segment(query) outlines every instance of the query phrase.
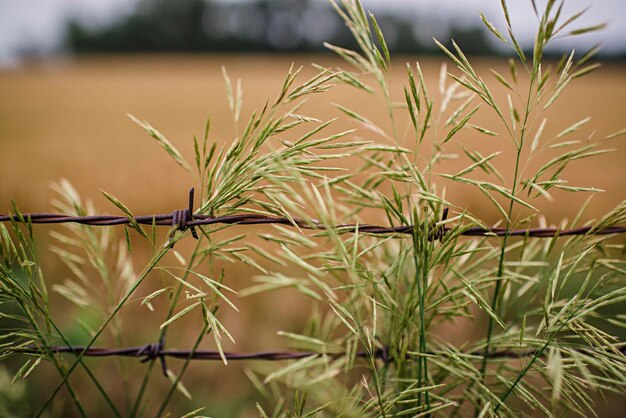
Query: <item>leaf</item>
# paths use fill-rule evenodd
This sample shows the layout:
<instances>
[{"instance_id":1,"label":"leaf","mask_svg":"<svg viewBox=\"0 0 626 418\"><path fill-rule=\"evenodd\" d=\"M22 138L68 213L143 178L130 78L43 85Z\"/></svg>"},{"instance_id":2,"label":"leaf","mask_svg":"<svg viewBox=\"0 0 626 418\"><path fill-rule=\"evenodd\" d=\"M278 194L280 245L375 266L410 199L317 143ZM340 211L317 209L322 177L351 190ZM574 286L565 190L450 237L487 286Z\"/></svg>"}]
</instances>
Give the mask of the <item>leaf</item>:
<instances>
[{"instance_id":1,"label":"leaf","mask_svg":"<svg viewBox=\"0 0 626 418\"><path fill-rule=\"evenodd\" d=\"M445 122L444 126L447 127L451 125L456 122L458 116L462 114L472 102L475 96L471 94L470 94L466 100L459 106L455 109Z\"/></svg>"},{"instance_id":2,"label":"leaf","mask_svg":"<svg viewBox=\"0 0 626 418\"><path fill-rule=\"evenodd\" d=\"M329 344L322 340L315 338L303 335L288 332L280 331L279 330L278 335L312 346L318 347L321 350L325 350ZM334 347L337 348L339 347Z\"/></svg>"},{"instance_id":3,"label":"leaf","mask_svg":"<svg viewBox=\"0 0 626 418\"><path fill-rule=\"evenodd\" d=\"M483 182L482 185L484 187L495 191L501 194L507 198L514 201L519 204L532 210L536 212L540 211L529 203L524 201L511 193L511 192L500 186L494 184Z\"/></svg>"},{"instance_id":4,"label":"leaf","mask_svg":"<svg viewBox=\"0 0 626 418\"><path fill-rule=\"evenodd\" d=\"M626 135L626 128L625 128L618 131L608 135L604 138L604 140L608 140L619 137L625 135Z\"/></svg>"},{"instance_id":5,"label":"leaf","mask_svg":"<svg viewBox=\"0 0 626 418\"><path fill-rule=\"evenodd\" d=\"M462 170L453 176L454 177L460 177L473 171L477 168L479 167L485 169L485 171L489 172L489 170L486 170L485 167L489 161L501 153L502 152L495 152L486 157L483 158L477 161L473 164Z\"/></svg>"},{"instance_id":6,"label":"leaf","mask_svg":"<svg viewBox=\"0 0 626 418\"><path fill-rule=\"evenodd\" d=\"M386 137L387 135L384 130L379 127L361 115L349 109L337 104L335 104L336 107L351 118L362 124L366 128L382 136Z\"/></svg>"},{"instance_id":7,"label":"leaf","mask_svg":"<svg viewBox=\"0 0 626 418\"><path fill-rule=\"evenodd\" d=\"M548 373L552 380L552 401L557 402L561 396L561 392L563 384L563 368L561 352L558 348L554 348L556 349L551 349L548 357L547 366Z\"/></svg>"},{"instance_id":8,"label":"leaf","mask_svg":"<svg viewBox=\"0 0 626 418\"><path fill-rule=\"evenodd\" d=\"M316 366L326 362L325 359L317 355L313 355L308 357L303 358L291 364L286 367L269 374L264 380L265 385L266 384L281 377L291 374L297 371Z\"/></svg>"},{"instance_id":9,"label":"leaf","mask_svg":"<svg viewBox=\"0 0 626 418\"><path fill-rule=\"evenodd\" d=\"M199 175L201 175L201 159L199 145L198 140L196 135L194 134L193 136L194 150L196 166Z\"/></svg>"},{"instance_id":10,"label":"leaf","mask_svg":"<svg viewBox=\"0 0 626 418\"><path fill-rule=\"evenodd\" d=\"M508 89L510 90L514 90L513 88L505 78L504 76L499 73L495 70L494 69L490 69L490 70L497 80Z\"/></svg>"},{"instance_id":11,"label":"leaf","mask_svg":"<svg viewBox=\"0 0 626 418\"><path fill-rule=\"evenodd\" d=\"M378 41L383 51L383 57L384 55L386 61L388 62L391 60L388 48L382 32L377 22L377 21L372 13L370 13L370 19L376 35Z\"/></svg>"},{"instance_id":12,"label":"leaf","mask_svg":"<svg viewBox=\"0 0 626 418\"><path fill-rule=\"evenodd\" d=\"M128 252L130 255L132 252L132 250L131 241L127 226L125 224L124 226L124 230L125 240Z\"/></svg>"},{"instance_id":13,"label":"leaf","mask_svg":"<svg viewBox=\"0 0 626 418\"><path fill-rule=\"evenodd\" d=\"M154 311L154 309L152 305L151 304L152 299L153 299L160 295L170 289L168 288L162 288L146 296L142 299L141 305L145 305L150 311Z\"/></svg>"},{"instance_id":14,"label":"leaf","mask_svg":"<svg viewBox=\"0 0 626 418\"><path fill-rule=\"evenodd\" d=\"M562 131L557 135L556 134L556 138L560 138L574 132L586 124L591 120L591 117L587 117L575 123Z\"/></svg>"},{"instance_id":15,"label":"leaf","mask_svg":"<svg viewBox=\"0 0 626 418\"><path fill-rule=\"evenodd\" d=\"M201 302L195 302L182 310L163 323L161 324L160 329L162 329L168 326L172 323L179 319L183 316L187 314L197 307L203 303Z\"/></svg>"},{"instance_id":16,"label":"leaf","mask_svg":"<svg viewBox=\"0 0 626 418\"><path fill-rule=\"evenodd\" d=\"M132 115L128 113L128 117L136 123L146 131L152 138L156 140L171 157L183 168L188 171L190 170L190 166L188 162L184 159L180 153L171 143L168 139L148 123L140 120L136 118Z\"/></svg>"},{"instance_id":17,"label":"leaf","mask_svg":"<svg viewBox=\"0 0 626 418\"><path fill-rule=\"evenodd\" d=\"M438 47L455 63L460 70L468 76L471 80L475 81L475 77L473 77L469 69L462 63L460 59L455 56L452 52L437 40L438 39L433 38L433 39Z\"/></svg>"},{"instance_id":18,"label":"leaf","mask_svg":"<svg viewBox=\"0 0 626 418\"><path fill-rule=\"evenodd\" d=\"M601 67L603 65L600 63L593 63L578 70L571 75L573 79L581 77L590 73Z\"/></svg>"},{"instance_id":19,"label":"leaf","mask_svg":"<svg viewBox=\"0 0 626 418\"><path fill-rule=\"evenodd\" d=\"M268 414L264 411L261 405L257 402L255 403L257 411L259 414L261 418L269 418Z\"/></svg>"},{"instance_id":20,"label":"leaf","mask_svg":"<svg viewBox=\"0 0 626 418\"><path fill-rule=\"evenodd\" d=\"M192 397L190 393L186 388L182 382L183 381L179 380L175 373L168 369L166 372L171 384L175 384L176 386L176 390L177 390L184 396L191 401Z\"/></svg>"},{"instance_id":21,"label":"leaf","mask_svg":"<svg viewBox=\"0 0 626 418\"><path fill-rule=\"evenodd\" d=\"M43 357L39 357L34 360L30 359L25 362L16 373L12 379L11 384L15 384L18 380L22 379L26 379L30 374L40 363Z\"/></svg>"},{"instance_id":22,"label":"leaf","mask_svg":"<svg viewBox=\"0 0 626 418\"><path fill-rule=\"evenodd\" d=\"M201 274L197 272L189 270L185 270L190 273L195 275L203 281L213 292L230 306L237 312L240 310L218 289L223 289L235 294L237 293L232 289L219 282Z\"/></svg>"},{"instance_id":23,"label":"leaf","mask_svg":"<svg viewBox=\"0 0 626 418\"><path fill-rule=\"evenodd\" d=\"M206 407L201 407L186 414L180 417L183 418L203 418L202 416L198 415L199 413L200 412L206 409Z\"/></svg>"},{"instance_id":24,"label":"leaf","mask_svg":"<svg viewBox=\"0 0 626 418\"><path fill-rule=\"evenodd\" d=\"M354 323L354 317L348 312L346 308L341 305L331 298L329 298L330 307L337 315L338 319L340 319L347 328L356 336L360 335L356 330L350 323L348 319Z\"/></svg>"},{"instance_id":25,"label":"leaf","mask_svg":"<svg viewBox=\"0 0 626 418\"><path fill-rule=\"evenodd\" d=\"M471 124L468 124L468 126L474 129L483 134L490 136L498 136L498 134L497 133L480 126L475 125Z\"/></svg>"},{"instance_id":26,"label":"leaf","mask_svg":"<svg viewBox=\"0 0 626 418\"><path fill-rule=\"evenodd\" d=\"M235 111L235 98L233 92L232 83L230 78L224 65L221 68L224 81L224 86L225 84L227 98L230 110L234 113Z\"/></svg>"},{"instance_id":27,"label":"leaf","mask_svg":"<svg viewBox=\"0 0 626 418\"><path fill-rule=\"evenodd\" d=\"M487 19L483 13L480 13L481 20L482 20L484 24L489 30L493 34L499 39L503 42L508 45L509 43L493 24L492 22Z\"/></svg>"},{"instance_id":28,"label":"leaf","mask_svg":"<svg viewBox=\"0 0 626 418\"><path fill-rule=\"evenodd\" d=\"M443 141L444 144L449 141L452 137L466 125L474 114L477 112L480 107L480 105L478 105L472 110L455 126L450 130Z\"/></svg>"},{"instance_id":29,"label":"leaf","mask_svg":"<svg viewBox=\"0 0 626 418\"><path fill-rule=\"evenodd\" d=\"M466 289L469 295L479 307L485 311L494 321L504 329L506 328L504 324L497 314L494 312L489 304L484 298L469 282L462 278L459 278L461 282Z\"/></svg>"},{"instance_id":30,"label":"leaf","mask_svg":"<svg viewBox=\"0 0 626 418\"><path fill-rule=\"evenodd\" d=\"M533 140L531 144L531 152L534 152L537 148L544 129L547 122L547 118L544 118L536 132L536 133Z\"/></svg>"},{"instance_id":31,"label":"leaf","mask_svg":"<svg viewBox=\"0 0 626 418\"><path fill-rule=\"evenodd\" d=\"M410 118L413 126L416 131L418 127L417 124L417 120L413 104L410 96L408 90L404 87L405 98Z\"/></svg>"},{"instance_id":32,"label":"leaf","mask_svg":"<svg viewBox=\"0 0 626 418\"><path fill-rule=\"evenodd\" d=\"M128 218L130 226L138 231L143 237L148 238L148 236L141 226L135 220L134 216L128 208L116 198L103 190L100 190L103 195L111 202L126 214Z\"/></svg>"},{"instance_id":33,"label":"leaf","mask_svg":"<svg viewBox=\"0 0 626 418\"><path fill-rule=\"evenodd\" d=\"M606 28L607 24L605 23L601 23L603 24L599 24L578 29L569 32L570 35L578 35L601 30Z\"/></svg>"},{"instance_id":34,"label":"leaf","mask_svg":"<svg viewBox=\"0 0 626 418\"><path fill-rule=\"evenodd\" d=\"M375 91L370 87L366 85L354 75L346 71L342 72L338 73L336 77L340 80L356 88L364 91L371 94Z\"/></svg>"}]
</instances>

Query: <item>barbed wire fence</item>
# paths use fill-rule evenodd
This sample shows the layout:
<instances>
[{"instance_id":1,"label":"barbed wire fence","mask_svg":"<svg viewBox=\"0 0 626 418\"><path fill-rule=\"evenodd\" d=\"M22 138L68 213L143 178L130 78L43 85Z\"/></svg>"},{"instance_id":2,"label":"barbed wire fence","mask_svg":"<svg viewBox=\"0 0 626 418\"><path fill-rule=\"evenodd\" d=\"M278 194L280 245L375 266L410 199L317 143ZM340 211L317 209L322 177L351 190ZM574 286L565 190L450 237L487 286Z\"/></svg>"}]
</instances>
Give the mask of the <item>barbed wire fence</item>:
<instances>
[{"instance_id":1,"label":"barbed wire fence","mask_svg":"<svg viewBox=\"0 0 626 418\"><path fill-rule=\"evenodd\" d=\"M196 226L217 225L269 225L273 224L297 227L304 230L324 230L329 228L323 222L313 219L291 218L245 213L222 216L213 216L193 213L194 189L189 190L189 203L187 208L169 213L137 216L95 215L76 216L52 213L33 213L0 215L0 222L10 222L34 224L49 224L72 223L94 226L141 225L168 226L172 228L171 232L190 230L193 237L197 239ZM151 343L141 346L110 349L112 348L73 346L26 347L10 348L6 350L16 354L37 355L48 353L69 354L84 357L120 357L139 358L143 362L160 360L163 372L166 376L166 359L235 361L248 360L276 361L295 360L311 357L329 356L335 358L351 355L345 352L287 351L267 351L242 353L211 350L191 350L169 349L165 348L165 336L157 343ZM626 226L611 226L605 227L586 226L568 229L554 227L519 229L469 227L455 232L462 236L485 237L520 236L531 238L549 238L586 235L613 235L626 233ZM345 223L334 226L337 231L343 233L359 232L376 235L395 234L415 234L415 225L386 226L370 224ZM483 350L455 353L478 359L488 358L495 359L515 359L538 356L545 356L545 350L514 350L496 351L487 353ZM392 360L389 355L389 348L384 345L374 351L359 351L350 354L357 358L373 357L386 363ZM440 240L454 228L434 225L428 232L428 240ZM614 354L626 356L626 343L621 343ZM591 352L591 349L572 347L571 350L581 352ZM442 222L447 220L448 208L444 208Z\"/></svg>"},{"instance_id":2,"label":"barbed wire fence","mask_svg":"<svg viewBox=\"0 0 626 418\"><path fill-rule=\"evenodd\" d=\"M163 375L167 377L167 370L166 359L217 361L282 361L321 357L340 358L351 354L344 352L288 351L270 351L239 353L235 352L221 352L214 350L190 350L168 349L164 347L165 340L163 337L159 343L153 343L142 346L120 348L116 349L97 347L69 346L54 346L43 349L28 347L10 350L14 353L37 355L48 353L62 354L67 353L83 357L115 357L138 358L144 363L149 361L160 360ZM511 350L490 352L486 354L483 349L470 352L453 353L469 358L473 358L478 361L484 358L507 360L513 359L530 358L537 356L546 357L545 350L536 349L516 351ZM392 361L388 347L384 346L372 352L363 350L352 353L353 358L367 358L372 357L382 361L386 364ZM626 343L616 351L611 351L615 354L626 356ZM593 354L593 350L586 348L572 348L573 351ZM429 352L428 355L438 355L445 354L445 352ZM419 357L407 353L406 357Z\"/></svg>"},{"instance_id":3,"label":"barbed wire fence","mask_svg":"<svg viewBox=\"0 0 626 418\"><path fill-rule=\"evenodd\" d=\"M191 229L192 235L197 238L194 227L198 226L222 224L231 225L261 225L276 224L296 227L308 230L323 230L328 227L320 220L270 216L266 215L245 213L222 216L213 216L193 213L194 188L189 191L189 208L174 211L170 213L138 216L94 215L78 216L50 213L32 213L9 215L0 215L0 222L18 222L36 224L46 224L75 223L93 226L107 226L135 224L144 225L169 226L182 231ZM537 228L519 229L471 227L461 230L458 235L491 237L498 236L525 236L531 238L547 238L577 235L609 235L626 233L626 226L615 226L600 228L593 226L586 226L577 228L565 229L552 227L546 228ZM385 226L380 225L347 223L334 226L338 232L346 233L355 232L379 235L386 234L413 234L415 230L415 225ZM430 239L438 239L453 229L450 227L442 226L431 231ZM448 207L443 212L443 221L447 219Z\"/></svg>"}]
</instances>

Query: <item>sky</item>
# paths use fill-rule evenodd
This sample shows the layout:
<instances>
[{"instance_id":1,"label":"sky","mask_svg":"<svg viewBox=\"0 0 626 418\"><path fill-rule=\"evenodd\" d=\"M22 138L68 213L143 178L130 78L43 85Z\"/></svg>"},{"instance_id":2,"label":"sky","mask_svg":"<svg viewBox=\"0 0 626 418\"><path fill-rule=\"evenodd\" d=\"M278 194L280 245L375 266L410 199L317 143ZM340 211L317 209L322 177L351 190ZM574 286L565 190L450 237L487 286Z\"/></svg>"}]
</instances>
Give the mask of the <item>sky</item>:
<instances>
[{"instance_id":1,"label":"sky","mask_svg":"<svg viewBox=\"0 0 626 418\"><path fill-rule=\"evenodd\" d=\"M77 19L90 25L104 25L132 11L138 0L0 0L0 63L5 65L15 62L20 50L47 54L58 50L62 42L65 23L70 19ZM432 36L445 36L445 27L451 23L463 26L476 26L479 22L478 11L482 11L498 27L502 28L504 20L500 8L500 0L363 0L364 6L374 12L384 10L396 10L408 16L426 15L433 16L433 24L419 31L427 40ZM557 47L563 49L586 49L598 43L603 43L603 52L610 54L626 54L626 10L626 0L566 0L564 10L568 15L587 7L591 7L578 25L585 26L606 22L609 26L600 33L558 41ZM508 0L514 30L524 46L532 43L536 22L529 0ZM249 0L217 0L221 2L241 2ZM547 0L537 0L538 7ZM328 0L316 0L324 3Z\"/></svg>"},{"instance_id":2,"label":"sky","mask_svg":"<svg viewBox=\"0 0 626 418\"><path fill-rule=\"evenodd\" d=\"M580 36L561 39L555 42L554 46L558 49L565 50L577 49L585 50L599 43L603 45L603 52L609 54L626 54L626 0L565 0L562 15L568 17L584 9L588 9L578 22L571 29L606 23L607 27L601 31ZM420 14L431 15L444 22L452 22L461 26L475 26L480 23L480 11L504 33L505 21L499 0L366 0L362 3L372 10L397 9L406 14ZM531 46L536 32L537 19L532 8L530 0L506 0L512 22L513 30L523 47ZM540 11L546 0L536 0L536 5ZM428 37L436 36L432 34Z\"/></svg>"}]
</instances>

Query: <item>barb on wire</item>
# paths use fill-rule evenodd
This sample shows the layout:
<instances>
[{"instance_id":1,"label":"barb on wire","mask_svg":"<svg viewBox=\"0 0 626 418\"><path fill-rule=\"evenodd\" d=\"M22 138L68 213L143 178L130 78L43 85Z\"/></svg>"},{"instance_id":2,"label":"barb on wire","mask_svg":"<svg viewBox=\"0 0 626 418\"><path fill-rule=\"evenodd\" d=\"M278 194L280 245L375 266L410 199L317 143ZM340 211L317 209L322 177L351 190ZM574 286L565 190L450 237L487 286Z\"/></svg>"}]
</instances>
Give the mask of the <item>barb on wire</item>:
<instances>
[{"instance_id":1,"label":"barb on wire","mask_svg":"<svg viewBox=\"0 0 626 418\"><path fill-rule=\"evenodd\" d=\"M194 226L187 224L194 220L193 212L194 196L194 188L191 188L189 192L188 208L181 210L176 210L172 212L172 222L171 224L172 228L169 239L172 240L177 230L183 232L189 228L193 237L197 240L198 236Z\"/></svg>"},{"instance_id":2,"label":"barb on wire","mask_svg":"<svg viewBox=\"0 0 626 418\"><path fill-rule=\"evenodd\" d=\"M182 350L166 349L160 344L148 344L143 346L113 349L97 347L91 347L86 350L81 346L52 346L46 351L60 354L65 353L79 355L84 352L83 356L94 357L109 357L113 356L141 358L142 363L157 358L161 359L162 367L165 368L164 358L222 361L223 359L219 351L211 350ZM230 361L245 360L279 361L286 360L295 360L315 356L327 356L335 358L346 356L345 352L324 353L312 351L264 351L246 353L224 352L224 358ZM518 351L508 350L490 352L487 357L494 359L515 359L532 357L546 350L522 350ZM386 345L372 353L364 350L356 352L355 357L360 358L366 358L372 356L387 363L392 361ZM25 347L27 348L7 349L15 353L36 355L44 353L44 351L33 347ZM482 358L485 354L483 350L463 353L471 357ZM626 356L626 345L622 344L615 353ZM592 348L582 348L575 351L593 353ZM434 351L428 355L438 355Z\"/></svg>"},{"instance_id":3,"label":"barb on wire","mask_svg":"<svg viewBox=\"0 0 626 418\"><path fill-rule=\"evenodd\" d=\"M161 366L163 375L167 378L167 370L165 348L165 334L164 332L158 343L153 343L140 347L137 353L136 357L144 357L141 361L142 363L154 360L159 359ZM79 355L84 349L82 350L77 350ZM75 349L68 352L76 353ZM66 348L72 349L76 347L63 347ZM87 352L83 355L89 355Z\"/></svg>"},{"instance_id":4,"label":"barb on wire","mask_svg":"<svg viewBox=\"0 0 626 418\"><path fill-rule=\"evenodd\" d=\"M75 216L51 213L31 213L16 215L0 215L0 222L28 222L35 224L76 223L94 226L104 226L123 225L133 223L148 225L168 226L172 227L172 235L176 230L183 231L190 229L193 237L197 239L196 226L221 224L232 225L256 225L277 224L297 227L308 230L325 230L326 226L321 221L313 219L291 218L246 213L223 216L212 216L193 213L194 188L189 191L189 201L188 208L181 210L176 210L171 213L137 216L131 219L125 216L105 215ZM523 236L539 238L549 238L557 236L588 235L606 235L626 233L626 226L614 226L602 228L590 226L570 229L552 228L537 228L510 230L503 228L483 228L479 227L467 228L459 232L461 236ZM346 223L335 226L338 231L343 233L356 232L378 235L389 234L413 234L415 225L386 226L367 224L356 224ZM453 231L451 227L440 226L432 229L429 235L429 240L441 240L448 232ZM448 207L443 212L442 222L447 219Z\"/></svg>"},{"instance_id":5,"label":"barb on wire","mask_svg":"<svg viewBox=\"0 0 626 418\"><path fill-rule=\"evenodd\" d=\"M429 241L434 241L436 240L443 241L444 236L446 232L446 230L444 226L437 227L435 223L431 228L431 231L428 238ZM445 208L443 211L441 223L445 222L448 216L449 210L449 208Z\"/></svg>"}]
</instances>

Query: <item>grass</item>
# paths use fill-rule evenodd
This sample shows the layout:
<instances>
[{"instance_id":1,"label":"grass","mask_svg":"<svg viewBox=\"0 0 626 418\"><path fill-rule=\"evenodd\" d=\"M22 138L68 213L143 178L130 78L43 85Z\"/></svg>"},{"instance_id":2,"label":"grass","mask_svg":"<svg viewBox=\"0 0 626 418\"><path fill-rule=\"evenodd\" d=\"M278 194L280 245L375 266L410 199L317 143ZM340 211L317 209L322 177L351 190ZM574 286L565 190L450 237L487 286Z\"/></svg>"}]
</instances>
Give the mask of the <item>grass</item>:
<instances>
[{"instance_id":1,"label":"grass","mask_svg":"<svg viewBox=\"0 0 626 418\"><path fill-rule=\"evenodd\" d=\"M586 56L566 55L560 63L545 62L542 53L554 36L576 27L572 36L583 33L554 1L537 11L538 35L532 57L520 51L503 2L508 27L497 29L484 19L489 29L518 55L506 66L484 74L455 46L439 45L452 64L441 68L438 86L428 85L421 63L404 65L400 92L395 86L398 78L377 23L358 1L344 0L334 5L361 48L358 52L327 44L348 67L317 65L311 75L292 65L276 92L248 113L242 83L222 70L234 139L228 143L215 139L214 119L209 119L193 139L192 160L154 126L132 117L181 169L190 172L198 189L197 214L223 215L245 212L320 220L326 229L310 233L287 227L263 228L256 237L228 232L244 226L203 227L194 248L188 245L189 232L168 234L131 224L120 241L109 230L74 224L54 234L56 255L68 266L74 277L51 288L81 311L82 344L89 347L105 338L122 347L133 325L124 311L140 308L161 318L152 333L174 345L176 332L189 329L192 349L209 344L221 352L235 341L227 320L255 295L286 291L311 310L303 330L282 332L283 344L324 353L345 352L345 356L320 355L286 363L250 365L245 373L264 398L255 405L260 416L344 416L519 415L529 412L551 415L594 413L590 391L623 395L625 362L621 349L624 291L624 247L617 238L588 235L544 240L508 237L462 238L461 231L490 221L469 211L462 197L448 192L457 185L481 196L507 229L542 225L541 201L558 201L564 193L593 194L598 190L564 177L570 164L606 153L619 136L601 126L591 133L586 116L555 127L550 112L568 88L595 67ZM114 399L93 364L82 356L63 358L49 351L50 346L71 341L52 310L31 224L1 226L1 290L8 320L25 325L6 328L3 357L14 357L21 346L39 346L42 353L21 366L15 379L27 378L46 359L62 377L45 397L37 415L43 415L65 387L78 414L88 416L87 405L76 392L76 371L82 369L107 408L117 416L165 415L174 396L189 397L194 388L184 384L192 363L185 360L177 371L167 370L169 381L157 403L153 358L143 374L128 373L125 364L119 364L123 400ZM345 233L337 226L345 222L364 223L383 214L388 225L414 225L413 236L372 236L358 231ZM563 228L588 223L600 228L625 223L624 202L592 222L583 220L591 198ZM95 212L91 203L82 201L68 181L56 186L63 200L55 203L59 211L82 214ZM439 330L470 323L484 334L452 345ZM341 87L368 104L366 111L346 103L333 103L325 97ZM242 265L254 275L252 285L242 290L228 264ZM104 191L108 205L132 218L134 206ZM308 108L307 100L318 98L342 123ZM511 350L535 353L526 359L491 358L489 354ZM137 246L152 249L139 274L135 273ZM486 152L463 137L477 131L491 148ZM431 239L442 224L453 227L445 236ZM388 354L388 363L374 357L383 348ZM363 349L371 355L363 361L355 355ZM450 171L449 159L458 160Z\"/></svg>"}]
</instances>

